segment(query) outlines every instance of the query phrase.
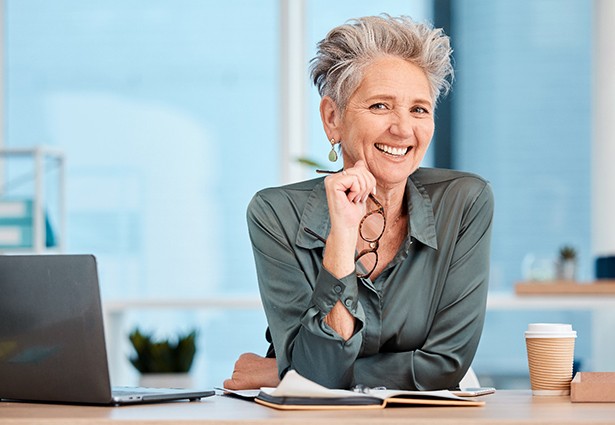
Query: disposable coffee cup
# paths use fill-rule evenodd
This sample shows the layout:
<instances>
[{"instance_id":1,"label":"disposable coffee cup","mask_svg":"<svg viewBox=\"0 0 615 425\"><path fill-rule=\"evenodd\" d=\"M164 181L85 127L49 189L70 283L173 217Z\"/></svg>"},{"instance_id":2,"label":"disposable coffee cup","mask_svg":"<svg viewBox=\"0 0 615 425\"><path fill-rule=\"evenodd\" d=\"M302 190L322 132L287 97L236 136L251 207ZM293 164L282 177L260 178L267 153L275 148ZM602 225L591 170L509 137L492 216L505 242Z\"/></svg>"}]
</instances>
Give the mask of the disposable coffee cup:
<instances>
[{"instance_id":1,"label":"disposable coffee cup","mask_svg":"<svg viewBox=\"0 0 615 425\"><path fill-rule=\"evenodd\" d=\"M575 339L577 335L570 324L544 323L529 324L525 334L530 380L533 395L542 396L569 395L573 368Z\"/></svg>"}]
</instances>

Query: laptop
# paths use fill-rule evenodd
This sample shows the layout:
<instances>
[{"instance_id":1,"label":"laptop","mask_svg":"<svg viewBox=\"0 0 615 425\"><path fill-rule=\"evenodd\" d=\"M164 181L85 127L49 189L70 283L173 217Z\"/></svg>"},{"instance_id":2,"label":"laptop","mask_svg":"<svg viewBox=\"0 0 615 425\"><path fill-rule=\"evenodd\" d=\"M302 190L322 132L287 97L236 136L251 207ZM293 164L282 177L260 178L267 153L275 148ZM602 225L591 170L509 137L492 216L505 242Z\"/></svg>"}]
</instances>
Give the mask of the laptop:
<instances>
[{"instance_id":1,"label":"laptop","mask_svg":"<svg viewBox=\"0 0 615 425\"><path fill-rule=\"evenodd\" d=\"M116 405L177 400L196 400L216 394L213 390L201 391L174 389L160 389L120 387L112 389L109 375L96 258L91 255L0 255L0 399L30 401L106 405Z\"/></svg>"}]
</instances>

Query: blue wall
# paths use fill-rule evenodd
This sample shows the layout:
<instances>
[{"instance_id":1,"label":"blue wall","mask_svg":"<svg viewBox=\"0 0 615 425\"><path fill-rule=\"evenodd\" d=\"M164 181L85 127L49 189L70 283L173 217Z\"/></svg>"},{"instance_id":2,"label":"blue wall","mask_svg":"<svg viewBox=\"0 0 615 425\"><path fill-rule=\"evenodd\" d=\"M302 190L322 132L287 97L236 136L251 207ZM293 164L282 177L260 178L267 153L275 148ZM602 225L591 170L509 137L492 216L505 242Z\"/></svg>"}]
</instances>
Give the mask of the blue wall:
<instances>
[{"instance_id":1,"label":"blue wall","mask_svg":"<svg viewBox=\"0 0 615 425\"><path fill-rule=\"evenodd\" d=\"M512 291L514 283L523 279L523 266L533 256L538 259L554 259L561 245L572 245L579 251L579 279L593 280L591 250L591 98L592 4L583 0L523 0L514 2L482 0L453 1L454 21L454 46L457 72L454 94L457 100L454 111L454 155L456 167L476 172L491 180L496 198L496 207L493 234L491 291ZM527 373L523 332L528 322L569 321L579 332L576 355L588 365L590 354L590 316L586 313L538 312L489 312L475 367L479 372Z\"/></svg>"}]
</instances>

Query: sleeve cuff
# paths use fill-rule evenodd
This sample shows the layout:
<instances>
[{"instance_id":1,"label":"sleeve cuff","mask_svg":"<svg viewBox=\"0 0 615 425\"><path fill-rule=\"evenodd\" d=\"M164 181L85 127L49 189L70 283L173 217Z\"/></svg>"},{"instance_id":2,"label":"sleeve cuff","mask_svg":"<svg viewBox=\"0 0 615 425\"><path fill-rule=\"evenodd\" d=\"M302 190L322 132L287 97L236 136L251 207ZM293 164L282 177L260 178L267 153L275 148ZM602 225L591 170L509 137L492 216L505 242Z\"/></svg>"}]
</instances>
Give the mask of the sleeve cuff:
<instances>
[{"instance_id":1,"label":"sleeve cuff","mask_svg":"<svg viewBox=\"0 0 615 425\"><path fill-rule=\"evenodd\" d=\"M322 268L317 279L312 298L312 304L318 308L324 315L328 314L336 303L340 301L344 304L351 314L356 317L359 310L358 305L358 292L357 279L354 272L340 279L338 279L325 269Z\"/></svg>"}]
</instances>

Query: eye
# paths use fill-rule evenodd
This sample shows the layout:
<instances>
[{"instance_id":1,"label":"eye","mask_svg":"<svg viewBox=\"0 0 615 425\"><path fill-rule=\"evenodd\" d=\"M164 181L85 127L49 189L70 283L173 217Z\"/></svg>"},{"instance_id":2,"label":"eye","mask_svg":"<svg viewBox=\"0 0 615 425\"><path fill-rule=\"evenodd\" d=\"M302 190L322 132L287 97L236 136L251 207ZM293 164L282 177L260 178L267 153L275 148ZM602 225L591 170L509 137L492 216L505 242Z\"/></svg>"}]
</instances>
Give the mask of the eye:
<instances>
[{"instance_id":1,"label":"eye","mask_svg":"<svg viewBox=\"0 0 615 425\"><path fill-rule=\"evenodd\" d=\"M371 110L384 111L388 109L388 107L386 104L382 103L379 103L381 102L370 105L369 108Z\"/></svg>"},{"instance_id":2,"label":"eye","mask_svg":"<svg viewBox=\"0 0 615 425\"><path fill-rule=\"evenodd\" d=\"M411 109L412 114L413 113L422 114L429 114L430 112L428 109L422 106L416 106Z\"/></svg>"}]
</instances>

